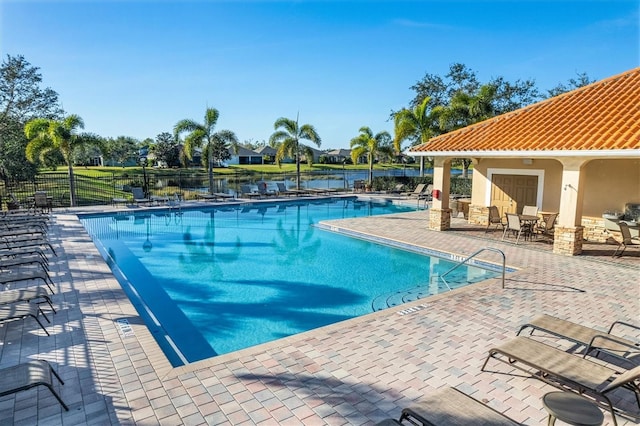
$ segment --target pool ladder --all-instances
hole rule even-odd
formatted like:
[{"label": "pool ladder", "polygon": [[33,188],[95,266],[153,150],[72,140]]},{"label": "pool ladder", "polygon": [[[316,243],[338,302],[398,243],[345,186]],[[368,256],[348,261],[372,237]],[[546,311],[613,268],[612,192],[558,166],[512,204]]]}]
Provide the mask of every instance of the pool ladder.
[{"label": "pool ladder", "polygon": [[485,251],[492,251],[498,253],[502,256],[502,288],[505,288],[506,259],[504,252],[497,248],[485,247],[475,252],[471,255],[459,262],[446,272],[439,277],[450,291],[452,290],[445,278],[447,275],[459,267],[467,263],[476,256],[481,253]]},{"label": "pool ladder", "polygon": [[[424,297],[428,291],[427,287],[419,286],[405,290],[379,295],[372,302],[371,307],[374,312]],[[439,276],[432,276],[430,280],[437,279],[441,279],[450,292],[452,289],[444,277],[459,267],[467,263],[473,258],[484,251],[492,251],[501,254],[503,260],[502,265],[502,287],[504,290],[506,267],[506,256],[500,249],[486,247],[479,250],[468,257],[460,261],[446,272]]]}]

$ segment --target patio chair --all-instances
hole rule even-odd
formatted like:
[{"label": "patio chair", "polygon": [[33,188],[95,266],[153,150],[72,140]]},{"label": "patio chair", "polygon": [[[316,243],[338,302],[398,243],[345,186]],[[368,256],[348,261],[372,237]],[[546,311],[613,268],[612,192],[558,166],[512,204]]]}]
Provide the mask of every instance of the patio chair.
[{"label": "patio chair", "polygon": [[258,188],[256,185],[241,185],[241,196],[247,198],[261,198],[261,194],[259,193]]},{"label": "patio chair", "polygon": [[427,185],[425,184],[418,184],[412,192],[406,192],[401,195],[404,195],[410,197],[418,197],[422,194],[425,189]]},{"label": "patio chair", "polygon": [[353,189],[354,192],[364,192],[365,190],[365,181],[363,180],[354,180]]},{"label": "patio chair", "polygon": [[504,230],[504,227],[507,225],[503,222],[503,218],[501,217],[497,206],[490,206],[488,213],[488,220],[487,227],[484,233],[487,233],[492,226],[495,226],[494,230],[500,227]]},{"label": "patio chair", "polygon": [[52,198],[47,197],[46,192],[42,191],[36,191],[34,194],[34,211],[39,211],[44,214],[46,213],[50,213],[52,208]]},{"label": "patio chair", "polygon": [[41,322],[38,317],[39,312],[49,324],[50,322],[38,304],[23,301],[6,305],[0,305],[0,323],[3,323],[18,320],[23,320],[29,317],[34,318],[38,324],[45,332],[49,337],[49,333]]},{"label": "patio chair", "polygon": [[258,193],[262,196],[274,196],[278,193],[274,190],[269,188],[267,182],[261,181],[257,184]]},{"label": "patio chair", "polygon": [[22,204],[19,200],[14,193],[8,193],[9,199],[6,203],[7,205],[7,210],[18,210],[23,208]]},{"label": "patio chair", "polygon": [[[447,388],[420,400],[418,406],[403,409],[400,418],[395,424],[402,424],[404,420],[414,425],[431,425],[435,426],[444,425],[473,426],[513,426],[521,424],[455,388]],[[387,421],[389,425],[394,423]]]},{"label": "patio chair", "polygon": [[611,324],[606,332],[592,328],[546,314],[543,314],[524,324],[518,329],[517,336],[526,329],[531,328],[530,335],[535,331],[547,333],[570,341],[585,346],[584,356],[593,351],[599,352],[603,351],[611,355],[632,363],[639,364],[638,359],[640,359],[640,342],[636,342],[611,334],[615,326],[624,326],[639,331],[640,327],[635,325],[620,321],[616,321]]},{"label": "patio chair", "polygon": [[56,312],[46,288],[39,285],[38,287],[29,289],[16,289],[0,291],[0,305],[4,305],[13,304],[19,302],[29,302],[33,300],[41,299],[48,304],[54,313],[55,314]]},{"label": "patio chair", "polygon": [[[638,407],[640,407],[640,387],[638,383],[640,376],[640,365],[619,375],[617,371],[603,365],[522,336],[518,336],[498,347],[490,349],[489,354],[481,368],[484,372],[489,359],[495,359],[505,363],[547,383],[565,390],[587,395],[591,397],[610,411],[614,424],[617,425],[614,406],[608,394],[617,389],[622,388],[630,390],[634,393]],[[630,414],[636,416],[639,414]]]},{"label": "patio chair", "polygon": [[284,182],[276,182],[276,185],[278,189],[278,194],[281,195],[286,196],[297,195],[295,191],[288,190]]},{"label": "patio chair", "polygon": [[527,235],[528,229],[521,224],[519,216],[516,214],[510,213],[506,213],[507,223],[505,227],[504,227],[502,239],[504,241],[506,234],[510,231],[516,234],[516,244],[518,244],[520,236],[524,233],[526,239]]},{"label": "patio chair", "polygon": [[433,194],[433,186],[432,184],[428,184],[421,193],[417,196],[419,200],[421,200],[432,201],[433,197],[432,192]]},{"label": "patio chair", "polygon": [[137,204],[147,204],[152,202],[153,201],[149,198],[145,197],[145,195],[142,188],[140,187],[132,187],[131,189],[134,203]]},{"label": "patio chair", "polygon": [[538,213],[538,207],[536,206],[531,206],[525,205],[524,207],[523,205],[522,215],[532,216],[536,216]]},{"label": "patio chair", "polygon": [[[628,225],[624,222],[620,221],[619,225],[621,236],[618,247],[617,247],[612,256],[613,257],[621,257],[628,245],[633,245],[632,238]],[[619,251],[621,247],[623,250]]]},{"label": "patio chair", "polygon": [[53,375],[64,386],[64,382],[47,361],[43,360],[32,360],[27,362],[12,366],[0,369],[0,396],[8,395],[42,385],[48,388],[65,410],[69,411],[68,407],[63,401],[59,395],[53,388]]},{"label": "patio chair", "polygon": [[544,237],[549,240],[553,240],[554,228],[556,220],[558,213],[552,213],[545,216],[543,220],[535,225],[533,232],[536,236],[536,240],[540,237]]}]

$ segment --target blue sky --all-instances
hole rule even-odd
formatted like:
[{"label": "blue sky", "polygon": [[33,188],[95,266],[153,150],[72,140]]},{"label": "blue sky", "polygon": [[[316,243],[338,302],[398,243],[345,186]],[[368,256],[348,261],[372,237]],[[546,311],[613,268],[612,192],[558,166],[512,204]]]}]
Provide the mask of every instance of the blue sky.
[{"label": "blue sky", "polygon": [[39,67],[46,85],[59,93],[65,111],[82,116],[86,130],[104,136],[131,136],[141,140],[172,129],[179,119],[190,118],[202,123],[206,107],[215,107],[221,112],[216,130],[232,129],[241,142],[268,140],[277,117],[300,118],[300,122],[314,125],[322,139],[322,148],[346,148],[361,126],[368,126],[375,132],[393,129],[388,114],[408,105],[415,93],[409,89],[427,73],[445,76],[451,63],[461,62],[476,71],[482,83],[498,75],[510,81],[533,78],[541,90],[547,90],[583,71],[596,81],[639,66],[639,0],[576,1],[330,1],[238,1],[194,0],[190,1],[0,0],[0,54],[22,55],[33,65]]}]

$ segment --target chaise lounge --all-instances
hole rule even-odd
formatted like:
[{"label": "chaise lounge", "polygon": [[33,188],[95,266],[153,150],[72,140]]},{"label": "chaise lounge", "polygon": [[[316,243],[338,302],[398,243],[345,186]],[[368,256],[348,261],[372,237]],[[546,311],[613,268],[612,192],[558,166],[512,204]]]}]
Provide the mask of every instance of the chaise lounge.
[{"label": "chaise lounge", "polygon": [[68,407],[63,401],[59,395],[53,388],[53,383],[52,376],[56,377],[60,384],[64,385],[64,382],[47,361],[43,360],[33,360],[10,367],[0,369],[0,396],[8,395],[42,385],[47,387],[56,398],[65,410],[69,411]]},{"label": "chaise lounge", "polygon": [[38,304],[34,304],[29,302],[20,302],[1,306],[0,307],[0,323],[8,322],[16,320],[23,320],[29,317],[34,318],[38,324],[45,332],[49,337],[49,333],[39,319],[38,315],[40,312],[47,322],[50,323],[50,322]]},{"label": "chaise lounge", "polygon": [[133,200],[133,202],[137,205],[144,204],[148,204],[152,203],[152,199],[145,197],[145,194],[142,187],[132,187],[131,189]]},{"label": "chaise lounge", "polygon": [[15,249],[20,249],[26,247],[45,247],[49,248],[54,255],[57,256],[57,254],[55,250],[49,241],[45,237],[27,238],[14,238],[0,237],[1,240],[0,245],[0,249],[6,249],[10,250]]},{"label": "chaise lounge", "polygon": [[470,396],[454,388],[447,388],[423,399],[418,406],[403,409],[399,420],[388,419],[376,425],[383,426],[402,425],[405,420],[409,423],[415,425],[425,425],[432,426],[447,425],[470,426],[516,426],[520,424]]},{"label": "chaise lounge", "polygon": [[[613,403],[607,394],[621,387],[633,391],[639,408],[640,406],[640,387],[637,382],[640,378],[640,366],[634,368],[618,375],[616,370],[525,337],[519,336],[498,347],[490,349],[489,354],[481,368],[484,372],[489,359],[495,359],[527,373],[533,377],[544,381],[552,386],[590,396],[609,410],[615,426],[617,424]],[[633,417],[638,417],[639,413],[631,413]]]},{"label": "chaise lounge", "polygon": [[9,273],[3,272],[0,275],[0,284],[6,285],[11,283],[15,283],[25,281],[38,280],[42,280],[47,286],[50,290],[52,294],[55,293],[54,288],[55,285],[46,271],[30,270],[24,270],[20,271],[13,271]]},{"label": "chaise lounge", "polygon": [[28,302],[40,299],[44,300],[50,307],[55,314],[56,312],[53,306],[51,298],[48,293],[46,288],[42,286],[37,286],[39,287],[28,289],[15,289],[0,291],[0,305],[7,305],[19,302]]},{"label": "chaise lounge", "polygon": [[615,326],[625,326],[640,331],[640,327],[621,321],[616,321],[611,324],[607,332],[588,327],[555,317],[549,315],[543,314],[533,320],[522,325],[516,334],[518,335],[527,328],[531,328],[531,335],[535,331],[539,331],[551,334],[557,337],[563,338],[586,347],[584,354],[586,355],[592,351],[604,351],[611,355],[615,356],[629,362],[638,364],[640,356],[640,343],[636,342],[611,334]]}]

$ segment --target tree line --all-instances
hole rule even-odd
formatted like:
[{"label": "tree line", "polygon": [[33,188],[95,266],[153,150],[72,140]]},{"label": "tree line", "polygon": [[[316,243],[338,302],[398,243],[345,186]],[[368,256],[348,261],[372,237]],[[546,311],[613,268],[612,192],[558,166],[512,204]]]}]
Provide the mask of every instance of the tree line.
[{"label": "tree line", "polygon": [[[53,89],[41,87],[42,77],[38,67],[33,66],[22,56],[7,55],[0,67],[0,177],[7,186],[11,182],[33,180],[40,167],[55,167],[64,163],[69,171],[71,206],[75,205],[75,191],[73,187],[73,165],[88,164],[91,158],[101,156],[116,164],[125,165],[126,161],[137,156],[141,148],[148,149],[159,160],[170,166],[186,165],[192,159],[197,148],[201,149],[203,166],[207,167],[209,178],[209,190],[213,192],[213,166],[230,158],[229,149],[237,150],[239,146],[255,147],[251,140],[241,144],[232,130],[215,130],[220,113],[216,108],[207,108],[202,122],[191,119],[179,120],[173,127],[173,132],[162,132],[154,139],[148,138],[141,142],[129,137],[106,138],[83,131],[84,123],[80,115],[68,114],[62,108],[57,94]],[[542,99],[566,92],[593,82],[584,72],[543,93],[536,86],[534,80],[518,80],[510,82],[501,77],[492,78],[488,83],[480,83],[475,71],[463,64],[453,63],[445,77],[428,73],[411,87],[415,94],[406,108],[391,112],[391,118],[394,122],[394,137],[385,131],[375,134],[368,126],[361,126],[358,135],[350,140],[352,162],[365,157],[369,166],[369,181],[372,181],[373,165],[378,157],[398,155],[407,141],[412,146],[426,142],[431,138],[525,106]],[[311,149],[300,141],[308,141],[320,147],[321,139],[313,124],[299,124],[298,119],[280,117],[274,123],[274,132],[269,138],[269,145],[277,150],[275,160],[278,165],[287,157],[296,162],[297,184],[300,188],[300,163],[303,156],[309,163],[314,158]],[[469,159],[459,159],[466,171],[469,165]],[[424,172],[424,157],[421,157],[421,172]]]}]

